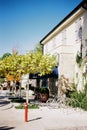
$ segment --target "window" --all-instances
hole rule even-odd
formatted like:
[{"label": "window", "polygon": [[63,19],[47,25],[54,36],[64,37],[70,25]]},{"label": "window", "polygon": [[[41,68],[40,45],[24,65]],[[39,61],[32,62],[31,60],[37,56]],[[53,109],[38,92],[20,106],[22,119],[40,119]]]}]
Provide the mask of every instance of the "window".
[{"label": "window", "polygon": [[81,26],[82,22],[81,18],[80,18],[78,19],[77,19],[75,23],[76,25],[76,41],[83,39],[82,38],[82,24]]}]

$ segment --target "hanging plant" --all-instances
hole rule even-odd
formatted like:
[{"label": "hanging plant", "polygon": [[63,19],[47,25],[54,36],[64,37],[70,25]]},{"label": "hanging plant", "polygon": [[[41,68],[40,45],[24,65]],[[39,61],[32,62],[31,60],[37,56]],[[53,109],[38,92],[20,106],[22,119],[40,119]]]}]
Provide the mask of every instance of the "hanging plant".
[{"label": "hanging plant", "polygon": [[76,61],[79,66],[80,68],[82,63],[82,58],[81,53],[78,53],[76,57]]},{"label": "hanging plant", "polygon": [[87,73],[85,72],[82,74],[85,79],[86,79]]}]

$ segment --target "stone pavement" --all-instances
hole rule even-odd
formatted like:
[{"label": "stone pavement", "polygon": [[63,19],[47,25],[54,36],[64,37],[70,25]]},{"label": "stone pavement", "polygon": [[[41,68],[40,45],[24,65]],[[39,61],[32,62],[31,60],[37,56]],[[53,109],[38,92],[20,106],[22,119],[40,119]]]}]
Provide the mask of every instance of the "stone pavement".
[{"label": "stone pavement", "polygon": [[45,106],[42,105],[40,108],[41,109],[33,109],[28,111],[28,115],[29,121],[27,122],[24,121],[24,112],[23,108],[22,110],[15,109],[13,104],[9,102],[10,101],[6,99],[8,98],[3,97],[1,98],[0,99],[0,130],[32,130],[87,130],[87,112],[81,110],[65,109],[55,109],[49,108]]}]

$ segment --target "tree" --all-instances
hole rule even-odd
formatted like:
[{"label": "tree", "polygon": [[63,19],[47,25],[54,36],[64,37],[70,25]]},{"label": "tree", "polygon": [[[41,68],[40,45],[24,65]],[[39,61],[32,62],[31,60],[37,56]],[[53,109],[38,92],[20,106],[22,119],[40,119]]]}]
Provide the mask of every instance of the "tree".
[{"label": "tree", "polygon": [[43,46],[39,43],[38,43],[35,48],[34,51],[37,52],[41,52],[41,54],[43,50]]},{"label": "tree", "polygon": [[[21,76],[24,74],[28,74],[33,73],[33,74],[39,72],[40,75],[48,74],[52,72],[52,70],[57,63],[56,61],[56,57],[55,56],[51,56],[47,54],[48,55],[43,55],[39,50],[39,52],[38,51],[34,52],[30,52],[24,55],[18,55],[17,53],[13,54],[9,57],[5,57],[4,59],[0,61],[0,72],[4,74],[5,78],[8,74],[13,76],[14,78],[14,82],[18,76],[21,80]],[[28,95],[26,101],[28,104]],[[29,79],[28,81],[28,86],[29,84]]]},{"label": "tree", "polygon": [[[2,60],[7,57],[11,56],[11,53],[8,52],[4,54],[3,55],[0,59],[0,67],[2,66],[3,63]],[[4,69],[2,71],[1,68],[0,69],[1,71],[0,76],[1,77],[5,77],[4,75],[4,71],[3,73]]]},{"label": "tree", "polygon": [[3,54],[2,59],[4,59],[6,57],[11,56],[11,53],[7,52],[8,53]]}]

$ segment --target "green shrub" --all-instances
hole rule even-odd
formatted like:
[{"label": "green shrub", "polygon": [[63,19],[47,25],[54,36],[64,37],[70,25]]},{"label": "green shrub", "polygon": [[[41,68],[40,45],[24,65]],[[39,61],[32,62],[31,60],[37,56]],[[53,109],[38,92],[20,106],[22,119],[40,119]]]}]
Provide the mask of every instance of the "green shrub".
[{"label": "green shrub", "polygon": [[[29,104],[28,107],[30,109],[39,109],[39,108],[38,104]],[[20,104],[20,105],[14,107],[17,109],[24,109],[24,104]]]},{"label": "green shrub", "polygon": [[49,95],[49,89],[46,87],[41,87],[40,93],[47,94]]},{"label": "green shrub", "polygon": [[25,99],[18,97],[14,97],[12,98],[8,98],[11,99],[11,102],[16,103],[22,103],[26,102],[26,99]]},{"label": "green shrub", "polygon": [[87,82],[84,86],[84,92],[87,93]]},{"label": "green shrub", "polygon": [[39,109],[39,108],[38,104],[29,104],[29,107],[27,108],[32,109]]},{"label": "green shrub", "polygon": [[[72,104],[73,107],[81,107],[82,109],[87,110],[87,83],[85,84],[84,89],[83,91],[80,91],[79,92],[76,90],[76,91],[70,93],[70,98],[73,99],[73,100],[71,100],[70,105]],[[74,101],[73,101],[74,100]]]},{"label": "green shrub", "polygon": [[83,109],[87,111],[87,97],[86,95],[83,99],[81,104],[82,108]]},{"label": "green shrub", "polygon": [[22,104],[19,105],[14,107],[17,109],[24,109],[24,105]]}]

